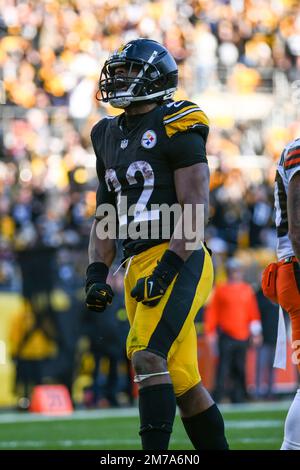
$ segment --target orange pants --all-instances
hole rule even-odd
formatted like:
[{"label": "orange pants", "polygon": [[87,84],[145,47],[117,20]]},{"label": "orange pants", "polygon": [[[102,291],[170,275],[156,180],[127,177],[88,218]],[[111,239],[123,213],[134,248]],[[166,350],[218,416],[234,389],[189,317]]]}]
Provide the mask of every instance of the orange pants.
[{"label": "orange pants", "polygon": [[[299,349],[299,345],[293,343],[296,341],[300,342],[300,266],[295,257],[292,262],[286,263],[283,261],[277,262],[276,291],[278,302],[285,311],[289,314],[291,322],[293,347],[295,349]],[[300,365],[298,360],[297,366],[300,372]]]}]

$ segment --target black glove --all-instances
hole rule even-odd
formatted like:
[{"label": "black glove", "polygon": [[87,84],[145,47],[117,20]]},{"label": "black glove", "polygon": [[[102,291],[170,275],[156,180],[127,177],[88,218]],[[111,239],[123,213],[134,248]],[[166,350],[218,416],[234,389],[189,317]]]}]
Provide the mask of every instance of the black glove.
[{"label": "black glove", "polygon": [[169,285],[170,285],[184,263],[181,257],[171,250],[167,250],[151,275],[138,280],[136,285],[131,292],[131,296],[139,302],[141,301],[144,305],[151,306],[157,305],[165,293]]},{"label": "black glove", "polygon": [[108,267],[104,263],[100,262],[94,262],[89,265],[87,269],[86,276],[86,305],[88,309],[94,311],[98,312],[102,312],[105,310],[106,306],[111,304],[114,295],[112,290],[110,286],[106,283],[106,279],[108,274]]}]

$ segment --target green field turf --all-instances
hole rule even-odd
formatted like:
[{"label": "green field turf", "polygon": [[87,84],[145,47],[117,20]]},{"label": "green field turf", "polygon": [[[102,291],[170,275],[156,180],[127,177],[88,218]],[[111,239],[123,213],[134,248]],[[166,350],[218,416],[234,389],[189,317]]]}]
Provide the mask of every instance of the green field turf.
[{"label": "green field turf", "polygon": [[[62,418],[50,418],[27,414],[0,414],[0,450],[9,449],[98,449],[104,450],[127,449],[140,449],[140,442],[138,434],[139,423],[136,408],[127,410],[107,410],[75,412],[72,417]],[[242,449],[246,450],[263,449],[279,449],[282,441],[284,421],[289,403],[267,404],[233,408],[229,407],[223,407],[222,412],[225,419],[226,431],[231,449]],[[171,441],[170,449],[176,449],[183,450],[192,448],[187,439],[179,418],[177,416]]]}]

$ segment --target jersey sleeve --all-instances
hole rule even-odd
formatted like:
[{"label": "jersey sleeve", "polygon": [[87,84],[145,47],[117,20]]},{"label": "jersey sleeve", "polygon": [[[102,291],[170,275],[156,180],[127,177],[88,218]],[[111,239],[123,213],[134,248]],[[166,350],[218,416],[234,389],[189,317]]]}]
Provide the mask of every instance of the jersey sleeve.
[{"label": "jersey sleeve", "polygon": [[285,155],[284,158],[283,165],[285,173],[287,177],[288,182],[290,182],[295,173],[297,173],[300,169],[300,142],[299,140],[299,144],[291,147],[287,150]]},{"label": "jersey sleeve", "polygon": [[167,113],[164,117],[164,124],[166,133],[168,137],[166,152],[170,166],[174,170],[200,163],[207,163],[206,150],[206,141],[209,129],[208,124],[208,119],[203,111],[197,105],[190,102],[185,101],[180,103],[174,102],[173,106],[167,105]]},{"label": "jersey sleeve", "polygon": [[180,101],[178,102],[173,102],[167,105],[166,104],[163,122],[167,136],[170,138],[179,133],[191,131],[199,133],[203,138],[206,143],[209,130],[209,121],[207,116],[197,104],[187,101]]},{"label": "jersey sleeve", "polygon": [[101,143],[103,122],[101,121],[92,128],[91,135],[91,139],[93,147],[96,157],[96,168],[98,179],[98,186],[96,194],[96,211],[99,205],[108,203],[115,206],[115,197],[113,193],[108,189],[105,179],[105,174],[106,170],[101,156]]},{"label": "jersey sleeve", "polygon": [[204,138],[199,134],[191,132],[186,132],[178,134],[171,138],[166,149],[166,153],[170,167],[174,170],[181,168],[187,167],[199,163],[207,163],[206,151]]}]

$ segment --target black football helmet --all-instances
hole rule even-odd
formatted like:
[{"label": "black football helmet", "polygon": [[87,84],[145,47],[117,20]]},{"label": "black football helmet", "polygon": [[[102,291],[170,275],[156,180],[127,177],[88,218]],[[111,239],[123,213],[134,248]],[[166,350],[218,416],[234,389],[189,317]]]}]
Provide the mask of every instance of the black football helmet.
[{"label": "black football helmet", "polygon": [[[113,107],[120,108],[126,108],[133,102],[151,101],[151,102],[171,99],[178,85],[178,69],[175,60],[166,48],[154,40],[148,39],[140,38],[131,41],[117,49],[108,59],[103,66],[100,76],[97,97],[100,101],[109,102]],[[117,66],[125,66],[128,75],[115,73]],[[100,91],[101,98],[98,97]]]}]

